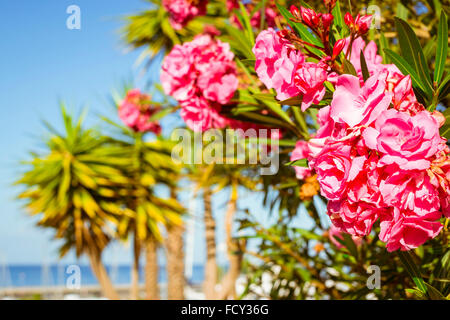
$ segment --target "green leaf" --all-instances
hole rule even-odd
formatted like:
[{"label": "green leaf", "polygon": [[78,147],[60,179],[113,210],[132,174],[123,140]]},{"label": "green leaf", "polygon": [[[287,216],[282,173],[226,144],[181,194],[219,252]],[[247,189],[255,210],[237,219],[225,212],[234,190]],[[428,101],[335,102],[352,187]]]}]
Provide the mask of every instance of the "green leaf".
[{"label": "green leaf", "polygon": [[392,61],[400,70],[403,74],[409,74],[411,78],[413,85],[419,88],[423,91],[425,91],[425,89],[422,82],[420,78],[416,72],[411,65],[409,65],[407,61],[404,58],[393,51],[389,49],[385,49],[384,51],[385,51],[387,55]]},{"label": "green leaf", "polygon": [[249,41],[251,42],[252,46],[254,45],[255,41],[254,33],[253,32],[253,28],[250,21],[250,17],[246,8],[242,2],[239,2],[240,10],[241,10],[240,15],[242,18],[245,32]]},{"label": "green leaf", "polygon": [[427,288],[424,281],[423,280],[420,272],[408,251],[398,251],[397,253],[402,263],[416,285],[421,292],[425,293],[427,292]]},{"label": "green leaf", "polygon": [[423,49],[424,54],[427,61],[429,61],[435,51],[436,43],[436,36],[432,36],[432,38],[428,40],[426,44]]},{"label": "green leaf", "polygon": [[349,74],[356,76],[357,76],[357,73],[355,68],[351,62],[349,60],[345,59],[344,62],[344,73]]},{"label": "green leaf", "polygon": [[425,93],[427,94],[429,99],[432,97],[432,86],[430,76],[430,72],[421,46],[418,39],[413,30],[406,21],[399,18],[395,18],[396,27],[402,55],[405,59],[414,69],[419,76],[423,83]]},{"label": "green leaf", "polygon": [[293,166],[304,167],[308,167],[308,163],[307,159],[300,159],[298,160],[292,161],[285,164],[285,166]]},{"label": "green leaf", "polygon": [[450,74],[448,74],[445,78],[440,85],[438,89],[439,93],[439,100],[443,100],[450,92]]},{"label": "green leaf", "polygon": [[448,140],[450,140],[450,124],[446,124],[442,126],[439,131],[440,131],[440,135],[443,137],[444,137]]},{"label": "green leaf", "polygon": [[402,20],[407,20],[408,14],[408,10],[400,1],[397,5],[396,12],[396,16],[399,18],[404,19]]},{"label": "green leaf", "polygon": [[437,48],[435,65],[434,82],[438,84],[442,78],[444,71],[447,57],[448,53],[448,26],[447,17],[444,11],[442,11],[440,17],[439,25],[438,30],[438,35]]},{"label": "green leaf", "polygon": [[230,43],[232,44],[232,48],[235,50],[239,51],[248,59],[255,59],[255,57],[252,51],[252,45],[248,39],[247,39],[242,31],[230,25],[226,25],[226,29],[228,33],[230,36]]},{"label": "green leaf", "polygon": [[340,8],[340,3],[341,2],[337,1],[332,13],[334,17],[334,24],[337,28],[340,36],[342,37],[342,31],[344,28],[344,22],[342,14]]},{"label": "green leaf", "polygon": [[302,104],[302,100],[303,100],[301,96],[297,96],[279,102],[279,104],[283,105],[294,106],[298,106]]},{"label": "green leaf", "polygon": [[309,230],[300,228],[295,228],[297,229],[293,229],[305,238],[309,240],[317,240],[319,241],[323,239],[323,237],[322,236],[310,231]]},{"label": "green leaf", "polygon": [[429,296],[431,300],[447,300],[440,291],[435,288],[429,284],[427,283],[425,283],[425,285],[427,289],[428,296]]},{"label": "green leaf", "polygon": [[352,238],[352,236],[346,233],[342,233],[343,240],[338,237],[334,238],[337,240],[345,246],[353,257],[356,259],[358,259],[358,251],[355,243]]},{"label": "green leaf", "polygon": [[152,122],[160,120],[166,116],[172,113],[176,110],[176,108],[170,107],[169,108],[165,108],[159,111],[150,117],[149,121]]},{"label": "green leaf", "polygon": [[363,50],[361,50],[360,55],[360,62],[363,78],[365,82],[370,76],[370,75],[367,64],[364,54]]},{"label": "green leaf", "polygon": [[389,58],[386,54],[385,49],[389,48],[389,44],[385,36],[384,37],[384,33],[380,33],[380,37],[379,41],[380,47],[380,52],[383,58],[383,62],[386,64],[390,63],[390,59]]},{"label": "green leaf", "polygon": [[422,292],[416,289],[405,289],[405,291],[416,296],[419,299],[426,299],[426,295]]}]

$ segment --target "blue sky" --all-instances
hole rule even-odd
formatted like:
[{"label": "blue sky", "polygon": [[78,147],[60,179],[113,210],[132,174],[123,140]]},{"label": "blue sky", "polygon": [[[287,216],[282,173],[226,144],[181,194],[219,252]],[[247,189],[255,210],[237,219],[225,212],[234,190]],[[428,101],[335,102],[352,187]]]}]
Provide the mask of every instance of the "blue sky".
[{"label": "blue sky", "polygon": [[[58,99],[66,101],[70,110],[77,112],[87,105],[90,111],[88,123],[99,123],[96,113],[107,114],[110,110],[107,98],[111,91],[120,88],[123,81],[133,78],[137,84],[145,84],[151,75],[157,80],[158,74],[155,69],[145,73],[134,64],[140,52],[130,52],[120,40],[120,27],[124,25],[121,19],[124,15],[137,12],[147,7],[145,1],[135,0],[120,1],[100,0],[49,0],[31,1],[18,0],[14,1],[3,1],[0,10],[0,37],[2,44],[0,55],[0,128],[1,132],[0,153],[0,264],[53,263],[57,261],[57,242],[51,240],[52,232],[34,227],[36,219],[29,217],[15,198],[20,189],[11,186],[20,173],[19,161],[27,158],[27,152],[39,147],[45,134],[42,118],[57,126],[60,122]],[[194,258],[196,264],[204,261],[204,245],[201,213],[202,207],[199,201],[196,212]],[[132,257],[128,245],[115,244],[105,251],[105,262],[130,263]],[[223,241],[223,214],[228,193],[224,193],[213,199],[217,219],[218,243]],[[66,12],[67,7],[74,4],[81,8],[81,30],[67,30],[66,21],[69,16]],[[262,196],[243,193],[241,204],[249,205],[254,212],[261,213],[265,211],[260,204]],[[180,196],[184,204],[188,203],[190,192],[185,192]],[[74,262],[75,258],[71,253],[63,262]],[[269,218],[260,218],[267,223]]]},{"label": "blue sky", "polygon": [[[25,159],[28,151],[39,146],[41,139],[45,133],[40,119],[45,119],[52,123],[59,123],[60,119],[58,100],[63,99],[73,111],[79,110],[84,106],[88,106],[90,111],[89,123],[99,122],[94,118],[97,112],[105,113],[110,110],[107,102],[107,98],[112,89],[119,88],[125,79],[142,79],[142,72],[134,66],[139,52],[127,52],[126,47],[120,40],[120,28],[123,24],[121,16],[139,11],[148,5],[143,1],[137,0],[118,1],[100,0],[51,0],[29,1],[20,0],[16,1],[2,1],[0,8],[0,37],[2,44],[0,54],[1,75],[0,80],[0,128],[1,132],[0,149],[0,195],[0,263],[31,263],[52,262],[57,259],[56,250],[57,244],[50,241],[51,233],[34,227],[35,219],[28,217],[14,198],[19,190],[10,184],[16,179],[20,170],[19,161]],[[66,12],[67,6],[77,4],[81,10],[81,30],[67,30],[66,21],[69,16]],[[129,251],[118,248],[107,251],[107,259],[117,259],[124,262],[129,262]],[[74,260],[71,255],[67,260]]]}]

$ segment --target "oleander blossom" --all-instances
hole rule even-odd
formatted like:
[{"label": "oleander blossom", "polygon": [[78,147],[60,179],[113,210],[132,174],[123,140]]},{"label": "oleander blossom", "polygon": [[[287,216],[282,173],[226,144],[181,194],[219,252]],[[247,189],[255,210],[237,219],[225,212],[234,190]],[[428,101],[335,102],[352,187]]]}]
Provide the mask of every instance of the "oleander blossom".
[{"label": "oleander blossom", "polygon": [[[205,130],[212,128],[224,128],[227,124],[226,119],[219,115],[222,105],[226,105],[233,96],[238,86],[237,70],[234,61],[234,55],[230,50],[229,43],[224,43],[208,34],[196,36],[192,42],[187,42],[182,45],[176,45],[163,62],[161,74],[161,80],[164,91],[180,102],[182,109],[181,115],[191,129],[198,128]],[[194,120],[202,122],[194,126]]]},{"label": "oleander blossom", "polygon": [[137,132],[153,132],[160,135],[161,129],[160,125],[155,121],[150,121],[150,118],[161,108],[151,105],[150,100],[151,100],[150,96],[141,93],[139,89],[133,89],[128,92],[124,100],[119,106],[118,113],[120,118],[126,126]]},{"label": "oleander blossom", "polygon": [[362,84],[358,76],[344,75],[338,77],[331,105],[320,109],[317,117],[320,128],[315,136],[308,142],[310,167],[316,172],[323,196],[328,199],[328,213],[334,226],[338,231],[345,232],[357,237],[367,236],[372,230],[373,225],[379,221],[380,225],[380,239],[386,243],[386,247],[389,251],[414,249],[438,235],[443,227],[439,221],[442,216],[449,216],[450,206],[450,158],[446,140],[440,136],[439,129],[444,123],[442,115],[436,111],[432,113],[426,110],[418,103],[412,90],[410,76],[390,77],[385,70],[374,74]]},{"label": "oleander blossom", "polygon": [[303,112],[313,104],[318,104],[322,100],[324,96],[326,91],[324,83],[327,79],[328,75],[325,69],[320,65],[315,63],[307,62],[300,66],[296,71],[294,78],[294,82],[299,91],[302,95],[302,102],[301,109]]},{"label": "oleander blossom", "polygon": [[335,72],[332,72],[326,62],[329,57],[323,59],[317,63],[309,62],[305,62],[305,58],[303,54],[293,46],[290,42],[283,38],[271,28],[261,32],[256,39],[255,45],[253,49],[256,58],[255,69],[259,79],[263,82],[268,89],[275,89],[277,94],[276,98],[281,101],[298,96],[302,98],[302,103],[301,108],[303,112],[313,104],[319,104],[326,92],[324,81],[334,82],[337,76]]},{"label": "oleander blossom", "polygon": [[197,16],[206,14],[206,9],[208,2],[207,0],[163,0],[163,5],[169,13],[169,20],[171,24],[174,29],[179,30],[183,28],[188,22]]},{"label": "oleander blossom", "polygon": [[280,37],[274,29],[270,28],[261,32],[256,39],[255,45],[253,49],[256,58],[255,69],[259,79],[263,82],[268,89],[274,89],[277,93],[277,99],[281,100],[285,100],[299,94],[299,90],[294,82],[294,77],[298,67],[304,63],[305,59],[302,53],[296,49],[285,40]]}]

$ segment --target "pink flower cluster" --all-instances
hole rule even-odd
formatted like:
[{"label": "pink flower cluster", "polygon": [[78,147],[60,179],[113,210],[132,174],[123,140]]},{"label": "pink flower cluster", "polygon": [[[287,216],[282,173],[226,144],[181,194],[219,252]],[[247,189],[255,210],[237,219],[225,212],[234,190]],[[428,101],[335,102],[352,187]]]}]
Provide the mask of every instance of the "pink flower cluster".
[{"label": "pink flower cluster", "polygon": [[220,115],[222,106],[228,103],[233,96],[238,86],[237,70],[233,60],[234,56],[231,51],[228,43],[224,43],[208,34],[196,36],[192,42],[187,42],[182,45],[176,45],[163,62],[161,76],[162,85],[166,94],[170,95],[180,103],[182,116],[189,128],[198,131],[204,131],[211,128],[224,128],[229,120]]},{"label": "pink flower cluster", "polygon": [[160,135],[161,127],[157,122],[151,122],[150,118],[160,109],[151,105],[149,96],[141,93],[139,89],[133,89],[128,92],[124,100],[120,105],[118,110],[119,116],[124,123],[126,125],[137,132],[153,132]]},{"label": "pink flower cluster", "polygon": [[208,2],[207,0],[163,0],[163,5],[169,13],[170,17],[170,22],[173,28],[177,30],[181,29],[192,19],[197,16],[206,14],[206,9]]},{"label": "pink flower cluster", "polygon": [[[315,137],[309,141],[309,167],[315,171],[321,187],[321,194],[329,200],[328,212],[335,227],[342,231],[358,237],[365,236],[371,232],[373,224],[379,219],[381,230],[379,236],[386,244],[388,251],[413,249],[439,234],[442,228],[439,220],[443,215],[450,216],[449,158],[445,139],[440,136],[439,128],[442,124],[439,113],[431,113],[423,108],[419,108],[411,87],[409,76],[403,76],[391,87],[387,81],[394,81],[385,70],[370,77],[362,86],[359,78],[351,75],[342,75],[337,78],[336,88],[331,105],[320,109],[318,116],[320,127]],[[379,65],[380,60],[372,60],[377,69],[387,68]]]},{"label": "pink flower cluster", "polygon": [[301,108],[303,112],[313,104],[318,104],[323,98],[325,94],[324,82],[328,79],[327,65],[323,63],[319,63],[305,62],[305,58],[302,53],[298,50],[271,28],[263,31],[258,36],[253,51],[256,57],[255,70],[260,80],[264,83],[267,88],[274,89],[277,93],[277,99],[281,100],[285,100],[295,96],[301,95],[303,99]]}]

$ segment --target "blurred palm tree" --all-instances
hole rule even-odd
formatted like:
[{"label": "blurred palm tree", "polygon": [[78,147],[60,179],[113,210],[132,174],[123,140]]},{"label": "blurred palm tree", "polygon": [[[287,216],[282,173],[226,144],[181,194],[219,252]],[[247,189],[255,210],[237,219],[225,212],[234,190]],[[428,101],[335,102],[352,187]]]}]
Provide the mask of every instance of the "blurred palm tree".
[{"label": "blurred palm tree", "polygon": [[[245,252],[245,240],[234,237],[233,232],[233,226],[235,222],[235,216],[238,210],[238,206],[239,188],[256,191],[261,180],[252,167],[247,165],[221,164],[213,163],[209,165],[198,166],[192,166],[189,177],[196,185],[198,190],[203,189],[205,235],[206,249],[206,263],[205,268],[204,291],[206,299],[236,299],[235,286],[236,281],[240,274],[241,270],[243,253]],[[227,253],[229,266],[226,274],[221,281],[220,291],[216,291],[216,285],[219,281],[217,260],[216,255],[217,250],[216,245],[216,238],[215,221],[211,204],[213,195],[225,189],[229,189],[230,194],[225,215],[225,230]],[[222,163],[228,163],[236,162],[234,156],[230,159],[224,158]]]},{"label": "blurred palm tree", "polygon": [[[181,166],[173,164],[171,153],[173,143],[160,137],[150,142],[144,140],[144,133],[136,132],[129,128],[115,123],[110,120],[104,119],[119,130],[110,141],[121,150],[120,157],[131,160],[128,167],[124,168],[123,174],[130,178],[130,182],[125,191],[126,197],[123,201],[127,215],[123,215],[118,224],[118,234],[122,239],[126,239],[131,235],[133,243],[133,251],[134,255],[132,271],[131,299],[139,299],[139,269],[141,253],[145,249],[146,262],[145,269],[145,278],[146,298],[153,300],[159,299],[158,276],[159,272],[157,250],[164,241],[163,232],[163,226],[167,229],[169,234],[183,225],[182,215],[185,210],[177,200],[173,190],[169,199],[158,197],[155,190],[159,184],[175,190]],[[175,263],[179,264],[175,269],[184,271],[182,260]]]},{"label": "blurred palm tree", "polygon": [[123,211],[109,204],[115,199],[118,191],[128,184],[129,180],[112,166],[124,165],[123,159],[116,157],[117,148],[109,143],[108,139],[95,130],[82,128],[83,116],[73,119],[62,106],[62,115],[64,123],[64,133],[60,134],[49,123],[45,124],[52,134],[46,143],[46,152],[31,154],[33,159],[25,164],[29,167],[17,183],[26,187],[25,191],[20,194],[19,198],[27,200],[26,207],[34,215],[40,215],[38,226],[55,229],[55,239],[62,239],[64,242],[60,249],[60,256],[63,257],[70,249],[74,248],[78,257],[84,253],[88,256],[92,269],[101,286],[104,296],[110,299],[119,299],[109,278],[101,259],[101,255],[104,249],[115,235],[113,225],[123,218]]},{"label": "blurred palm tree", "polygon": [[205,25],[209,24],[217,27],[220,29],[225,27],[226,21],[223,17],[225,12],[225,1],[219,0],[213,0],[209,1],[208,8],[209,14],[206,16],[198,17],[190,22],[186,27],[180,30],[175,30],[171,25],[169,21],[169,13],[162,5],[162,0],[146,0],[149,4],[149,9],[141,12],[137,14],[126,17],[126,24],[122,31],[124,41],[133,47],[134,49],[143,47],[145,48],[138,60],[141,61],[148,59],[147,63],[151,63],[158,53],[168,53],[174,45],[190,40],[193,36],[203,32]]}]

